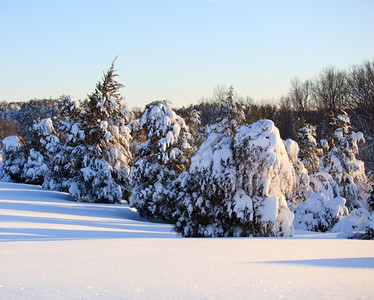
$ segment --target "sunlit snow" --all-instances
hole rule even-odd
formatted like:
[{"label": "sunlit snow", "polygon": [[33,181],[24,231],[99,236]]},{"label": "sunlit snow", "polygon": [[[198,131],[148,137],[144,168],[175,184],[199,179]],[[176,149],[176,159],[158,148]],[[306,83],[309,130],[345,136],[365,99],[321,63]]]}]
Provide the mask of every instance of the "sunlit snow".
[{"label": "sunlit snow", "polygon": [[0,299],[328,299],[371,299],[374,294],[374,245],[373,241],[341,239],[335,233],[317,233],[296,231],[294,238],[250,238],[200,239],[180,238],[172,230],[172,226],[143,220],[125,204],[109,205],[72,202],[67,194],[48,191],[35,186],[6,183],[0,183]]}]

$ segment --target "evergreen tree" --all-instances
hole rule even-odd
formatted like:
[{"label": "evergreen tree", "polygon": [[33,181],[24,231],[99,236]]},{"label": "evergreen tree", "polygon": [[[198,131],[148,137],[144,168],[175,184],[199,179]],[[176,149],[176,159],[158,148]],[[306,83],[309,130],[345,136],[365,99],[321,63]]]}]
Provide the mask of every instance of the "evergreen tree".
[{"label": "evergreen tree", "polygon": [[288,195],[287,199],[290,199],[288,203],[289,207],[293,210],[299,203],[303,202],[307,198],[309,190],[310,180],[308,173],[308,171],[303,163],[298,156],[299,152],[299,148],[298,144],[294,141],[289,139],[284,142],[285,148],[287,152],[289,160],[293,167],[293,175],[295,179],[295,187],[292,191],[292,195]]},{"label": "evergreen tree", "polygon": [[45,163],[43,157],[39,152],[32,148],[29,153],[28,159],[23,168],[23,172],[22,176],[25,182],[25,183],[38,185],[42,185],[44,181],[45,177],[48,173],[48,167]]},{"label": "evergreen tree", "polygon": [[237,128],[234,136],[228,136],[221,132],[211,132],[191,161],[191,165],[188,171],[181,174],[178,180],[183,191],[179,190],[178,198],[179,209],[177,213],[179,217],[175,227],[176,231],[185,236],[291,236],[293,229],[292,225],[293,214],[287,206],[288,197],[292,195],[296,184],[293,167],[288,158],[286,150],[278,131],[272,122],[268,120],[261,120],[249,126],[244,125]]},{"label": "evergreen tree", "polygon": [[332,230],[333,228],[343,217],[348,215],[348,210],[346,206],[346,202],[345,198],[341,197],[336,197],[328,198],[324,193],[320,192],[312,192],[305,201],[300,203],[295,212],[295,228],[304,230],[324,232],[327,231]]},{"label": "evergreen tree", "polygon": [[[330,131],[334,131],[328,141],[322,142],[325,154],[322,160],[324,168],[317,173],[313,172],[310,175],[310,184],[311,190],[305,202],[301,203],[297,208],[295,212],[295,228],[317,231],[324,231],[346,227],[343,223],[352,224],[348,226],[350,230],[357,229],[362,222],[357,219],[364,219],[367,212],[364,207],[368,206],[366,200],[368,197],[368,184],[363,163],[355,158],[358,153],[358,142],[363,140],[363,135],[352,131],[347,114],[343,111],[342,114],[333,119],[330,125]],[[364,218],[356,218],[357,214]]]},{"label": "evergreen tree", "polygon": [[369,200],[369,205],[371,210],[374,211],[374,184],[372,187],[371,194]]},{"label": "evergreen tree", "polygon": [[60,146],[55,156],[54,166],[49,175],[44,182],[44,187],[51,189],[55,189],[66,192],[69,192],[74,199],[81,200],[81,191],[84,186],[84,182],[83,175],[81,171],[83,159],[86,147],[83,142],[85,138],[83,121],[84,111],[80,103],[77,99],[70,97],[66,97],[60,104],[60,110],[61,118],[58,123],[57,129],[60,139]]},{"label": "evergreen tree", "polygon": [[361,207],[367,196],[369,189],[367,177],[366,178],[364,163],[356,158],[358,151],[358,142],[364,142],[364,138],[362,133],[355,133],[350,126],[350,121],[348,116],[344,111],[334,119],[331,125],[332,128],[336,128],[332,136],[332,139],[329,150],[324,159],[325,171],[331,175],[332,177],[340,187],[340,195],[347,199],[347,206],[350,210]]},{"label": "evergreen tree", "polygon": [[54,190],[60,190],[60,186],[55,186],[51,184],[47,184],[52,173],[56,171],[56,155],[59,151],[61,147],[60,141],[58,137],[51,119],[47,118],[34,122],[33,128],[35,140],[34,139],[33,147],[30,152],[29,161],[28,165],[30,165],[31,169],[28,167],[25,173],[28,182],[33,183],[37,183],[41,184],[45,187]]},{"label": "evergreen tree", "polygon": [[232,85],[227,93],[227,98],[221,103],[220,108],[220,114],[218,118],[215,123],[207,127],[207,134],[210,134],[212,132],[217,132],[222,133],[227,136],[234,136],[236,127],[245,123],[246,116],[241,105],[235,101],[234,90]]},{"label": "evergreen tree", "polygon": [[14,182],[19,183],[23,183],[23,179],[22,175],[23,171],[23,167],[26,161],[26,152],[25,148],[24,143],[21,137],[15,136],[10,136],[3,139],[2,144],[3,142],[2,157],[2,162],[0,166],[2,170],[0,173],[2,173],[2,177],[1,180]]},{"label": "evergreen tree", "polygon": [[80,195],[89,201],[100,202],[118,202],[122,199],[128,197],[130,190],[129,174],[132,157],[129,143],[131,139],[130,132],[128,125],[130,112],[127,111],[122,103],[123,98],[119,95],[119,90],[124,86],[117,82],[115,77],[119,76],[115,72],[113,62],[108,72],[104,74],[103,81],[97,84],[95,92],[89,95],[88,108],[84,118],[84,124],[85,130],[84,134],[86,147],[83,159],[83,167],[81,170],[84,178],[85,188],[85,193]]},{"label": "evergreen tree", "polygon": [[176,197],[172,194],[171,187],[173,182],[181,172],[185,171],[188,165],[189,161],[188,157],[192,150],[190,143],[191,139],[188,128],[183,119],[176,114],[171,108],[169,103],[160,101],[156,101],[146,106],[144,113],[140,121],[140,127],[147,139],[138,149],[135,163],[131,171],[131,176],[134,186],[130,200],[130,205],[136,208],[142,217],[151,218],[159,218],[165,221],[171,222],[173,218],[174,205],[173,200]]},{"label": "evergreen tree", "polygon": [[193,143],[194,147],[201,145],[204,139],[204,137],[205,131],[203,126],[202,128],[201,118],[200,120],[201,115],[201,112],[191,106],[191,107],[187,109],[187,114],[184,118],[185,122],[189,129],[191,135],[193,139]]},{"label": "evergreen tree", "polygon": [[309,124],[305,124],[304,126],[298,130],[297,139],[298,144],[299,148],[298,156],[308,171],[309,174],[314,174],[318,172],[321,168],[320,163],[320,158],[322,155],[322,150],[317,147],[317,143],[315,138],[316,136],[316,127]]}]

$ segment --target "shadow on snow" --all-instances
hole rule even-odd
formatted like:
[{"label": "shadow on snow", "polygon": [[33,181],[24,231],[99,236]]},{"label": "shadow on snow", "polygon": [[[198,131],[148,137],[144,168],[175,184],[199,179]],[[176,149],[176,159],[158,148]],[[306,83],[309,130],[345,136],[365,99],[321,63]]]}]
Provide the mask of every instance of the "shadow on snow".
[{"label": "shadow on snow", "polygon": [[261,263],[272,264],[280,264],[303,265],[319,267],[326,267],[349,268],[359,268],[370,269],[374,268],[374,257],[361,257],[359,258],[337,258],[319,259],[297,260],[272,261],[261,262]]},{"label": "shadow on snow", "polygon": [[29,241],[52,240],[97,239],[120,238],[168,238],[176,236],[170,225],[150,222],[141,219],[137,213],[133,211],[126,205],[95,204],[69,201],[69,194],[49,191],[37,186],[13,184],[0,182],[0,241]]}]

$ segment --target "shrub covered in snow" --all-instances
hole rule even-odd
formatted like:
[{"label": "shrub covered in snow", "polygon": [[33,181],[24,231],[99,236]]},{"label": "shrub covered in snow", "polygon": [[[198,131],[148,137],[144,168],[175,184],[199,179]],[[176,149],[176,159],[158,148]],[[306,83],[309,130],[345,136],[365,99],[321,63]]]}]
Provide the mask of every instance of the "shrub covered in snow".
[{"label": "shrub covered in snow", "polygon": [[364,163],[356,158],[358,151],[358,143],[364,140],[363,134],[353,132],[351,127],[349,118],[347,114],[344,112],[336,118],[335,118],[331,125],[336,129],[333,134],[330,144],[330,148],[324,158],[324,167],[325,172],[329,173],[339,186],[340,196],[345,197],[347,201],[346,205],[351,210],[364,206],[367,206],[368,193],[370,188],[366,177]]},{"label": "shrub covered in snow", "polygon": [[[363,140],[362,134],[353,132],[349,124],[349,119],[346,113],[336,117],[330,125],[334,129],[331,137],[329,137],[330,142],[323,141],[323,147],[325,151],[325,155],[322,160],[324,165],[320,172],[315,172],[316,168],[311,168],[310,181],[310,193],[306,201],[298,206],[295,210],[295,227],[315,231],[326,231],[330,230],[339,231],[346,231],[359,230],[364,230],[360,224],[362,222],[361,218],[368,214],[367,208],[369,207],[367,202],[368,194],[368,182],[363,163],[355,158],[358,153],[358,142]],[[314,146],[308,151],[313,153]]]},{"label": "shrub covered in snow", "polygon": [[[24,167],[24,172],[25,182],[30,183],[44,185],[48,180],[56,168],[56,154],[60,151],[61,145],[53,124],[51,119],[47,118],[34,122],[33,128],[35,139],[33,143],[33,148],[30,149],[28,161]],[[56,190],[60,190],[57,188],[53,188],[47,185],[47,187]]]},{"label": "shrub covered in snow", "polygon": [[234,137],[227,136],[223,133],[212,132],[201,146],[196,155],[192,157],[189,171],[182,174],[178,180],[184,189],[178,193],[179,204],[178,219],[175,230],[185,236],[291,236],[293,232],[293,220],[294,216],[287,206],[287,198],[292,195],[296,182],[293,166],[290,162],[284,145],[278,130],[270,120],[262,120],[248,126],[243,125],[237,128]]},{"label": "shrub covered in snow", "polygon": [[324,232],[332,229],[339,221],[342,217],[348,215],[348,210],[345,204],[346,200],[341,197],[336,197],[331,199],[322,193],[317,193],[313,192],[305,201],[299,204],[295,213],[295,228],[307,230],[312,231],[320,231]]},{"label": "shrub covered in snow", "polygon": [[374,186],[373,184],[372,188],[369,200],[368,199],[370,209],[372,210],[370,211],[374,211]]},{"label": "shrub covered in snow", "polygon": [[139,147],[134,165],[131,171],[131,177],[134,185],[130,199],[130,205],[136,208],[142,217],[152,218],[156,217],[169,222],[172,220],[172,213],[174,206],[171,199],[175,198],[171,194],[170,188],[173,182],[181,172],[185,171],[189,162],[189,155],[192,150],[190,143],[191,139],[188,128],[183,119],[174,112],[169,103],[157,101],[147,105],[139,125],[141,129],[146,137],[146,141]]},{"label": "shrub covered in snow", "polygon": [[231,136],[235,135],[235,128],[240,125],[241,125],[245,122],[246,116],[242,106],[234,100],[234,90],[232,85],[227,94],[227,98],[221,103],[219,116],[215,123],[208,126],[206,130],[207,134],[209,134],[213,132],[222,133],[227,136]]},{"label": "shrub covered in snow", "polygon": [[25,149],[22,138],[15,136],[10,136],[3,139],[2,144],[3,142],[2,157],[2,162],[0,166],[3,171],[0,172],[2,176],[1,180],[7,181],[22,182],[22,173],[23,167],[26,161]]},{"label": "shrub covered in snow", "polygon": [[321,170],[320,162],[320,158],[322,155],[322,150],[318,149],[316,139],[315,140],[316,134],[316,127],[309,124],[304,124],[306,125],[298,130],[297,139],[298,144],[299,148],[298,156],[310,174],[316,173]]},{"label": "shrub covered in snow", "polygon": [[84,126],[83,122],[84,110],[78,100],[69,96],[64,99],[60,105],[60,111],[61,119],[57,122],[56,130],[59,136],[60,144],[55,154],[53,162],[53,166],[50,170],[49,174],[45,178],[43,186],[49,189],[69,192],[75,199],[80,200],[81,198],[80,188],[83,184],[83,177],[80,170],[82,167],[83,155],[85,152],[86,147],[84,143],[85,136],[84,131]]},{"label": "shrub covered in snow", "polygon": [[34,149],[30,149],[30,150],[27,161],[23,167],[23,172],[22,176],[24,179],[25,183],[40,185],[42,185],[44,181],[45,177],[48,173],[49,170],[47,165],[45,164],[43,156],[37,151]]},{"label": "shrub covered in snow", "polygon": [[293,167],[293,171],[295,178],[295,185],[292,191],[292,195],[288,195],[288,203],[291,209],[292,209],[296,206],[301,202],[305,200],[309,191],[310,180],[307,169],[306,169],[304,164],[300,160],[298,157],[299,149],[298,144],[294,141],[290,139],[283,142],[288,155],[288,157]]}]

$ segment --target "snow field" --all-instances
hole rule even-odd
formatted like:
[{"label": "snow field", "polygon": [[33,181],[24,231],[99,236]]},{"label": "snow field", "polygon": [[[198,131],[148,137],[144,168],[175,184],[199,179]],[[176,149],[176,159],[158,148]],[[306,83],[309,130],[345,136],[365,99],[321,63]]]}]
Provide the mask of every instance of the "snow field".
[{"label": "snow field", "polygon": [[35,186],[0,183],[0,299],[372,299],[374,292],[372,281],[374,277],[374,241],[338,239],[336,234],[303,232],[297,230],[294,238],[248,238],[200,239],[178,238],[169,225],[143,221],[126,205],[107,205],[71,202],[66,194],[47,191]]}]

